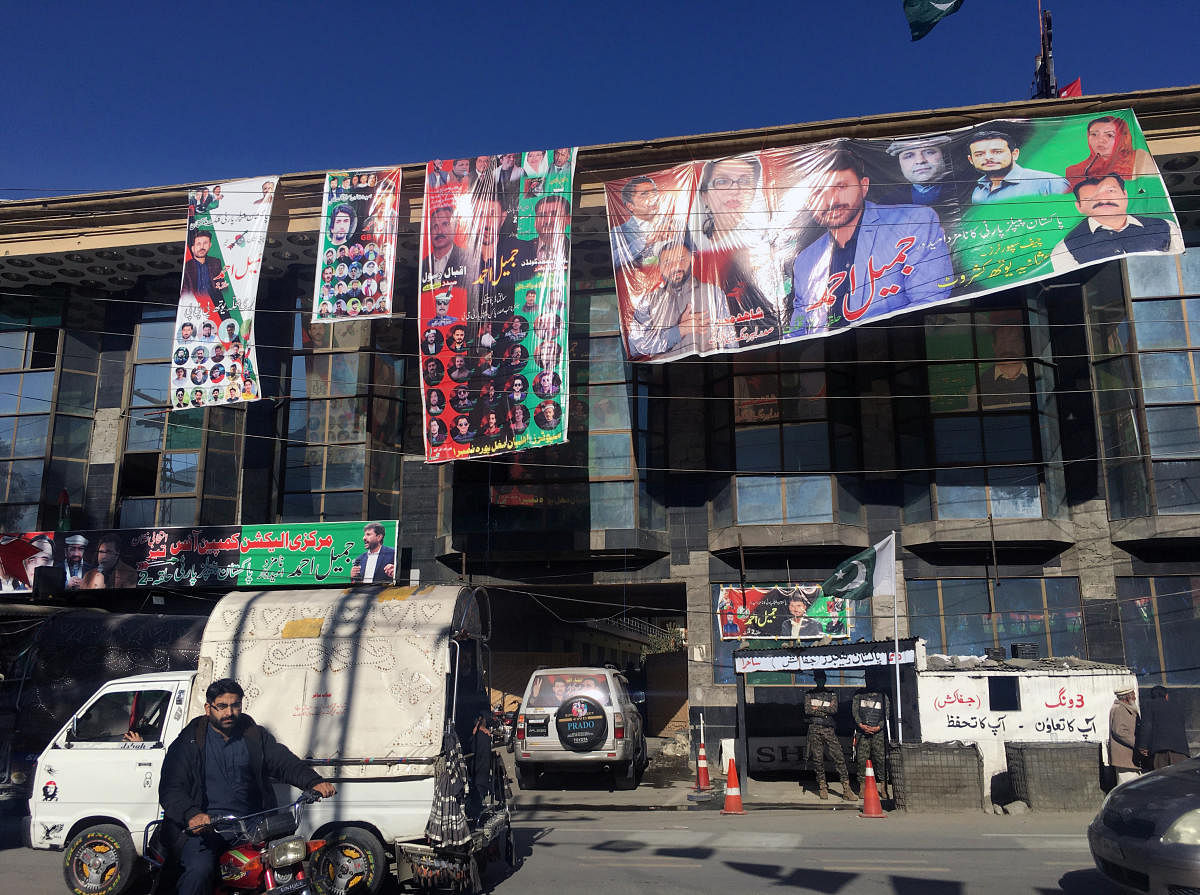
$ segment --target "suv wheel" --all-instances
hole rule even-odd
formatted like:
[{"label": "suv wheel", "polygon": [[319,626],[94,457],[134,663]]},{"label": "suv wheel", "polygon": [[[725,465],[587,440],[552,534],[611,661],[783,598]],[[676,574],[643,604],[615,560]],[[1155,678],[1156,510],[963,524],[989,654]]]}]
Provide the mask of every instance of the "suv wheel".
[{"label": "suv wheel", "polygon": [[536,786],[536,770],[529,765],[517,762],[515,766],[516,780],[521,791],[533,790]]}]

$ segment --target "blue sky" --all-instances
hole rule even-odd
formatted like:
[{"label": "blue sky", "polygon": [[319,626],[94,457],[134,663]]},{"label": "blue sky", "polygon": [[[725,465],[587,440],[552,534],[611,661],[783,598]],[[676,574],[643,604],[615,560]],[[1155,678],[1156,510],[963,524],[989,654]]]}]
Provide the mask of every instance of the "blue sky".
[{"label": "blue sky", "polygon": [[[12,199],[354,166],[393,164],[540,146],[597,144],[1027,98],[1038,46],[1036,0],[970,0],[922,41],[911,43],[900,0],[805,0],[801,2],[669,3],[627,2],[538,4],[249,2],[182,5],[135,1],[114,7],[81,2],[32,4],[3,0],[7,39],[0,63],[5,90],[0,158],[0,198]],[[1056,64],[1060,85],[1081,75],[1086,94],[1196,84],[1194,45],[1200,13],[1190,0],[1137,3],[1108,0],[1043,0],[1054,15]]]}]

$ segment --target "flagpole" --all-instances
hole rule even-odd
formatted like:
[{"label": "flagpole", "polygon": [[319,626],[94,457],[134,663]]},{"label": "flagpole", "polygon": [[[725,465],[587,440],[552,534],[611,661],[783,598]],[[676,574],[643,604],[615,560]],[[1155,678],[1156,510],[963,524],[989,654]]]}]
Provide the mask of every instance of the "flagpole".
[{"label": "flagpole", "polygon": [[902,705],[900,697],[900,672],[898,626],[898,589],[895,585],[896,576],[895,553],[895,531],[893,530],[890,536],[892,540],[892,561],[893,619],[894,642],[893,659],[895,683],[895,700],[897,720],[897,735],[896,740],[897,744],[902,744],[903,740],[902,729]]}]

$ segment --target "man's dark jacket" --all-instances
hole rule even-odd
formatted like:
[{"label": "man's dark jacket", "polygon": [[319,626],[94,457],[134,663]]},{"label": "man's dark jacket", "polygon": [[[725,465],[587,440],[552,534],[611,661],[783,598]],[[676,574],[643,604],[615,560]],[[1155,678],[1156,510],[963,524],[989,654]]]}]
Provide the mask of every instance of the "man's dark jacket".
[{"label": "man's dark jacket", "polygon": [[1138,728],[1136,746],[1139,750],[1144,748],[1152,756],[1157,753],[1169,751],[1188,756],[1190,751],[1183,718],[1181,702],[1160,698],[1152,698],[1144,703],[1140,724]]},{"label": "man's dark jacket", "polygon": [[[200,813],[206,813],[205,768],[204,761],[206,736],[219,735],[212,729],[206,715],[192,719],[170,746],[164,759],[159,789],[159,800],[164,812],[163,843],[175,843],[191,818]],[[270,782],[272,778],[302,789],[310,788],[324,779],[245,714],[238,723],[249,752],[252,783],[257,789],[261,811],[276,807],[276,799]]]}]

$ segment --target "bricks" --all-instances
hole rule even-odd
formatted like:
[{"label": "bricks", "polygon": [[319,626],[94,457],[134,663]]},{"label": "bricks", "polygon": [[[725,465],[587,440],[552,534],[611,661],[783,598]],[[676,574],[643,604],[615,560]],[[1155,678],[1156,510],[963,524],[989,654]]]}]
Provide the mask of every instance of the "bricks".
[{"label": "bricks", "polygon": [[975,744],[926,744],[896,745],[889,750],[888,758],[892,771],[892,781],[897,809],[909,811],[964,812],[984,810],[983,758]]}]

